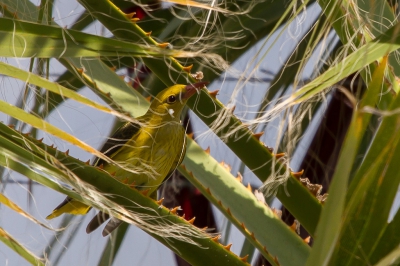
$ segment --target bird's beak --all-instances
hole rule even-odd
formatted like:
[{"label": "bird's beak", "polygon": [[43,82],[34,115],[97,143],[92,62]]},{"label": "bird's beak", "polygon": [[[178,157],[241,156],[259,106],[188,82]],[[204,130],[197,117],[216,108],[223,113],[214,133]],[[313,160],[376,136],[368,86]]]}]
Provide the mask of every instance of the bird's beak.
[{"label": "bird's beak", "polygon": [[192,96],[198,91],[208,84],[210,83],[208,82],[204,81],[206,82],[200,82],[193,84],[186,85],[185,90],[186,88],[186,91],[183,96],[182,98],[184,99],[188,99]]}]

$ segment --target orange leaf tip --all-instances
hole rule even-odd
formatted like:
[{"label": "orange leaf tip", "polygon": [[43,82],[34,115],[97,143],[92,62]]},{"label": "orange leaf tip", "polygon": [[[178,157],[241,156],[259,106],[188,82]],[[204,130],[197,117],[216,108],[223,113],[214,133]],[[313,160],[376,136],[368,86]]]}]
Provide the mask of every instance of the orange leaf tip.
[{"label": "orange leaf tip", "polygon": [[194,133],[191,133],[187,134],[187,136],[188,137],[193,140]]},{"label": "orange leaf tip", "polygon": [[219,240],[221,236],[219,235],[216,236],[211,238],[211,240],[218,243],[218,239]]},{"label": "orange leaf tip", "polygon": [[148,192],[149,194],[150,189],[146,189],[146,190],[141,191],[141,195],[142,194],[145,196],[147,196]]},{"label": "orange leaf tip", "polygon": [[243,181],[243,177],[239,171],[236,177],[236,180],[240,182],[241,184]]},{"label": "orange leaf tip", "polygon": [[221,207],[222,205],[222,204],[221,200],[218,200],[218,203]]},{"label": "orange leaf tip", "polygon": [[243,257],[239,259],[242,260],[240,261],[247,262],[247,260],[249,256],[248,254]]},{"label": "orange leaf tip", "polygon": [[158,43],[157,45],[158,47],[163,49],[167,47],[168,47],[169,43],[165,42],[166,43]]},{"label": "orange leaf tip", "polygon": [[152,97],[150,96],[149,96],[145,98],[148,102],[151,102]]},{"label": "orange leaf tip", "polygon": [[188,73],[190,73],[191,70],[193,66],[193,64],[185,67],[182,67],[182,70]]},{"label": "orange leaf tip", "polygon": [[164,197],[155,202],[159,205],[163,205],[162,204],[164,200]]},{"label": "orange leaf tip", "polygon": [[210,146],[208,146],[208,148],[204,150],[207,154],[210,154]]},{"label": "orange leaf tip", "polygon": [[84,68],[77,68],[77,72],[80,74],[83,74],[85,72]]},{"label": "orange leaf tip", "polygon": [[116,173],[115,171],[109,174],[112,176],[115,177]]},{"label": "orange leaf tip", "polygon": [[150,32],[146,32],[145,34],[147,37],[151,36],[152,31],[148,31]]},{"label": "orange leaf tip", "polygon": [[115,72],[117,69],[117,67],[115,66],[111,66],[110,69],[111,71]]},{"label": "orange leaf tip", "polygon": [[180,206],[178,206],[174,208],[169,211],[173,214],[176,214],[177,212],[180,208]]},{"label": "orange leaf tip", "polygon": [[209,92],[209,95],[213,98],[215,99],[218,94],[219,90],[214,90],[216,91]]},{"label": "orange leaf tip", "polygon": [[293,176],[297,178],[299,178],[304,174],[304,170],[302,170],[298,172],[291,172],[292,176]]},{"label": "orange leaf tip", "polygon": [[184,214],[180,217],[183,219],[185,219],[185,213],[182,213]]},{"label": "orange leaf tip", "polygon": [[232,115],[233,114],[236,108],[236,105],[235,105],[229,109],[229,111]]},{"label": "orange leaf tip", "polygon": [[191,218],[193,219],[188,220],[189,223],[193,225],[196,218],[196,217]]},{"label": "orange leaf tip", "polygon": [[69,153],[69,149],[68,148],[65,152],[65,156],[66,154],[68,157]]},{"label": "orange leaf tip", "polygon": [[251,183],[248,183],[247,187],[247,191],[248,189],[251,193],[252,192],[252,188],[250,184]]},{"label": "orange leaf tip", "polygon": [[208,226],[206,226],[200,229],[202,231],[206,231],[208,228]]},{"label": "orange leaf tip", "polygon": [[232,214],[229,207],[228,209],[227,207],[227,212],[231,217],[232,215]]},{"label": "orange leaf tip", "polygon": [[309,236],[304,239],[302,240],[307,244],[309,244],[310,240],[310,236]]},{"label": "orange leaf tip", "polygon": [[277,154],[273,154],[273,156],[274,156],[278,159],[284,157],[285,155],[285,153],[279,153]]},{"label": "orange leaf tip", "polygon": [[103,169],[104,168],[104,164],[100,164],[98,167],[98,168]]},{"label": "orange leaf tip", "polygon": [[140,20],[139,18],[134,18],[130,19],[131,22],[136,23],[137,21],[141,21]]},{"label": "orange leaf tip", "polygon": [[224,249],[230,251],[232,244],[227,244],[229,245],[223,246]]},{"label": "orange leaf tip", "polygon": [[42,143],[44,138],[42,138],[40,139],[36,140],[41,143]]},{"label": "orange leaf tip", "polygon": [[228,171],[230,172],[232,168],[231,167],[229,164],[224,161],[221,161],[220,164],[222,166]]},{"label": "orange leaf tip", "polygon": [[206,190],[208,194],[211,194],[210,188],[207,188]]},{"label": "orange leaf tip", "polygon": [[293,223],[290,227],[292,231],[296,232],[297,227],[297,223],[295,222],[293,222]]},{"label": "orange leaf tip", "polygon": [[261,132],[253,134],[254,137],[259,141],[261,136],[265,133],[264,132]]},{"label": "orange leaf tip", "polygon": [[16,126],[11,124],[9,125],[8,126],[8,127],[14,129],[15,127]]},{"label": "orange leaf tip", "polygon": [[240,226],[245,230],[246,230],[244,223],[242,222]]},{"label": "orange leaf tip", "polygon": [[126,179],[122,180],[123,185],[124,184],[128,184],[128,178],[124,178]]},{"label": "orange leaf tip", "polygon": [[130,185],[129,183],[129,187],[132,189],[136,189],[136,183],[134,180]]},{"label": "orange leaf tip", "polygon": [[90,158],[89,160],[85,162],[86,165],[90,165]]},{"label": "orange leaf tip", "polygon": [[250,235],[251,237],[251,238],[255,240],[255,236],[253,231]]},{"label": "orange leaf tip", "polygon": [[132,19],[136,14],[136,12],[132,12],[132,13],[125,14],[125,15],[128,19]]}]

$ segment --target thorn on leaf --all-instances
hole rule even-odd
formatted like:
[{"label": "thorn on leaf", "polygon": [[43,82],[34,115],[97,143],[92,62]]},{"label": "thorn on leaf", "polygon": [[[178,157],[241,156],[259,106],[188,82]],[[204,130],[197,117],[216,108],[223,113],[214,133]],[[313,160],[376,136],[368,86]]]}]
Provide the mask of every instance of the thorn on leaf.
[{"label": "thorn on leaf", "polygon": [[219,90],[214,90],[216,91],[209,92],[209,95],[213,98],[215,99],[218,94]]},{"label": "thorn on leaf", "polygon": [[182,70],[188,73],[190,73],[191,70],[193,66],[193,63],[192,65],[186,66],[182,68]]},{"label": "thorn on leaf", "polygon": [[165,49],[167,46],[168,48],[169,43],[165,42],[166,43],[159,43],[156,45],[160,48]]},{"label": "thorn on leaf", "polygon": [[264,133],[265,132],[261,132],[253,134],[254,137],[259,141],[261,137]]},{"label": "thorn on leaf", "polygon": [[248,254],[243,257],[239,259],[242,260],[240,261],[247,262],[247,260],[249,256]]},{"label": "thorn on leaf", "polygon": [[164,197],[155,202],[159,205],[163,205],[162,204],[164,200]]},{"label": "thorn on leaf", "polygon": [[176,214],[177,212],[180,208],[180,206],[178,206],[174,208],[169,211],[173,214]]},{"label": "thorn on leaf", "polygon": [[225,246],[223,246],[224,249],[230,251],[232,244],[232,243]]},{"label": "thorn on leaf", "polygon": [[221,236],[219,235],[216,236],[211,238],[211,240],[218,243],[219,241],[217,240],[219,240]]}]

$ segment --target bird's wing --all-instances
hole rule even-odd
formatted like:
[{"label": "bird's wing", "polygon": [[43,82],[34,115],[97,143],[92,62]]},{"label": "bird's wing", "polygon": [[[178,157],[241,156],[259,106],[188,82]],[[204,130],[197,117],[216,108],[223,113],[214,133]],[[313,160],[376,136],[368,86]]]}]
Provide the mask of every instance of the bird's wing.
[{"label": "bird's wing", "polygon": [[[122,126],[116,131],[114,133],[106,142],[103,146],[100,152],[105,154],[106,156],[110,157],[122,147],[139,132],[140,126],[140,125],[132,123],[127,123]],[[98,158],[96,156],[96,158],[93,165],[98,166],[105,163],[104,159]]]},{"label": "bird's wing", "polygon": [[[115,153],[122,147],[139,132],[140,126],[137,124],[127,123],[122,126],[109,138],[100,151],[106,155],[106,156],[111,157]],[[86,231],[88,234],[95,230],[102,224],[110,218],[108,214],[100,211],[96,216],[92,218],[92,219],[87,226]],[[102,164],[106,162],[101,158],[96,158],[94,163],[95,167]]]},{"label": "bird's wing", "polygon": [[[117,130],[106,142],[100,151],[110,158],[119,148],[124,146],[126,142],[134,136],[139,131],[140,127],[138,124],[126,123]],[[45,218],[50,219],[57,217],[63,213],[80,214],[82,215],[87,213],[91,208],[91,207],[84,204],[73,199],[67,196],[64,201],[55,208],[51,214]],[[105,163],[104,159],[96,158],[94,161],[93,165],[97,166]]]},{"label": "bird's wing", "polygon": [[[183,137],[184,136],[182,144],[182,149],[180,153],[178,153],[174,161],[174,162],[171,167],[169,172],[164,181],[165,182],[173,173],[176,169],[182,162],[185,156],[186,152],[186,135],[184,131]],[[183,128],[182,129],[183,131]]]},{"label": "bird's wing", "polygon": [[[186,132],[184,132],[184,136],[183,140],[181,153],[180,153],[176,156],[175,160],[170,169],[168,174],[164,180],[163,179],[163,183],[167,181],[173,174],[176,169],[182,162],[185,156],[186,152],[186,146],[187,142],[186,137]],[[150,197],[152,196],[153,199],[157,200],[157,189]],[[161,192],[160,196],[165,195],[166,192],[165,187]]]},{"label": "bird's wing", "polygon": [[[183,134],[184,137],[182,143],[182,149],[180,153],[178,153],[171,167],[167,176],[166,175],[166,179],[169,178],[176,169],[182,162],[184,158],[186,151],[186,136],[187,135]],[[104,222],[109,218],[105,219],[104,218],[106,217],[101,211],[97,216],[92,219],[87,228],[87,233],[91,232],[96,229]],[[115,230],[122,222],[122,221],[116,218],[112,217],[111,218],[111,219],[103,230],[102,235],[106,236]],[[150,195],[150,197],[156,200],[157,198],[157,190]],[[183,129],[182,127],[182,131],[184,131]]]}]

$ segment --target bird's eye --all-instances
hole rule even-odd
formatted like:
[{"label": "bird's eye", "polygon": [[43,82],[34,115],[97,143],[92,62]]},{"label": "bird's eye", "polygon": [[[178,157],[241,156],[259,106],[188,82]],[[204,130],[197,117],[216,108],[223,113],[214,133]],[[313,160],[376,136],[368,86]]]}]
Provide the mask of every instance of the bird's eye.
[{"label": "bird's eye", "polygon": [[167,103],[171,104],[175,102],[176,100],[176,99],[175,95],[170,95],[167,100]]}]

